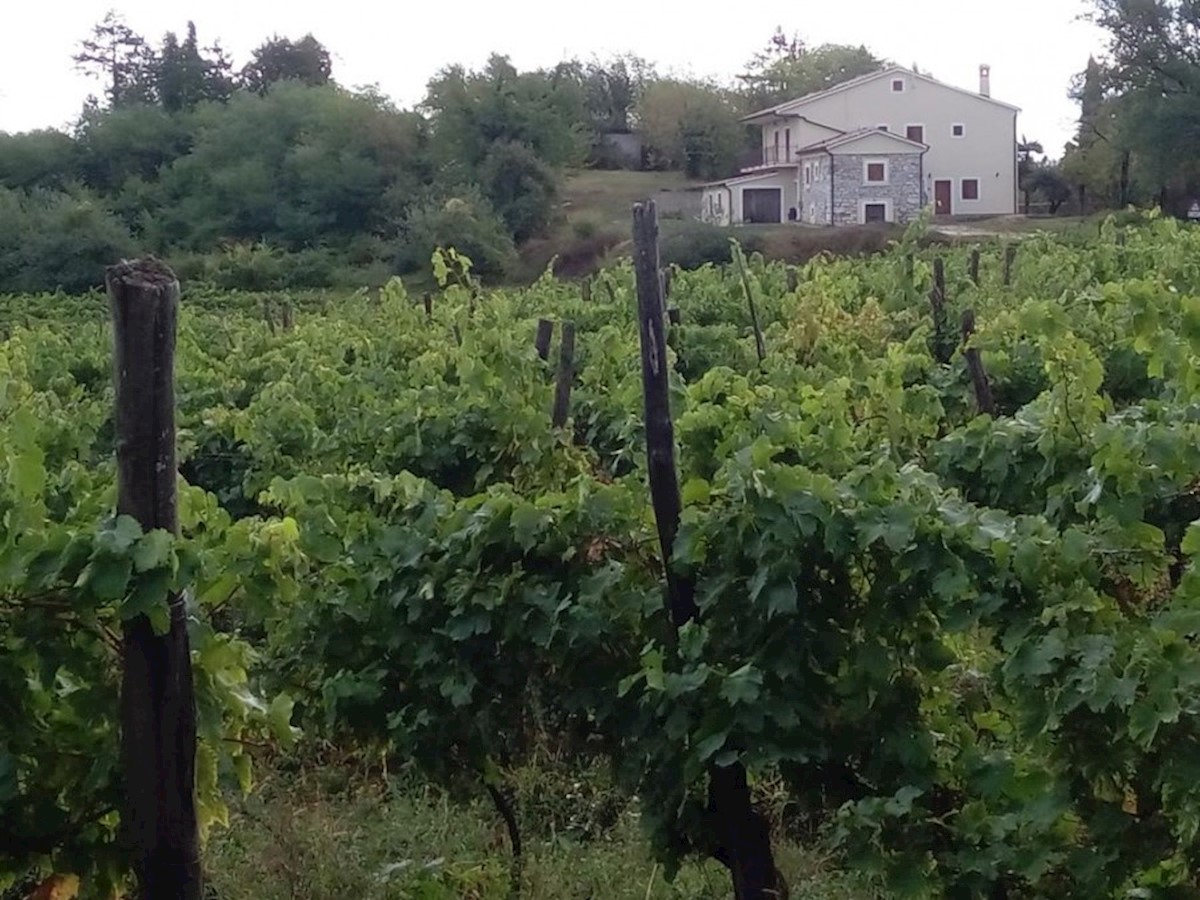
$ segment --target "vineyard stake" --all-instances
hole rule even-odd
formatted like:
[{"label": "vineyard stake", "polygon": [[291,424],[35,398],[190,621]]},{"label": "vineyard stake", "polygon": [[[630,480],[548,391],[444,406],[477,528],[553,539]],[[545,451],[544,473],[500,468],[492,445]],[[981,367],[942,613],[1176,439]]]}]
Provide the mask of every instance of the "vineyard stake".
[{"label": "vineyard stake", "polygon": [[1006,247],[1005,251],[1003,275],[1003,282],[1004,286],[1011,286],[1013,267],[1017,253],[1017,245],[1011,244]]},{"label": "vineyard stake", "polygon": [[994,400],[979,349],[970,345],[970,340],[975,330],[975,316],[973,308],[963,311],[961,323],[964,356],[973,385],[979,412],[991,415],[995,413]]},{"label": "vineyard stake", "polygon": [[584,278],[581,283],[581,298],[586,303],[590,303],[592,300],[592,284],[590,278]]},{"label": "vineyard stake", "polygon": [[934,330],[933,343],[934,357],[943,364],[949,361],[946,336],[947,326],[947,316],[945,306],[945,277],[944,262],[941,257],[936,257],[934,261],[934,283],[930,293],[930,300]]},{"label": "vineyard stake", "polygon": [[[149,900],[200,900],[202,887],[196,800],[194,792],[197,727],[193,680],[184,596],[169,596],[169,632],[156,635],[147,616],[138,615],[123,624],[120,718],[121,761],[125,793],[121,827],[142,895]],[[118,514],[133,516],[146,532],[157,528],[178,534],[174,367],[176,328],[180,288],[174,273],[159,261],[149,258],[114,265],[105,272],[113,324]]]},{"label": "vineyard stake", "polygon": [[749,277],[740,248],[733,255],[739,272],[751,319],[755,340],[756,353],[760,364],[765,360],[765,344],[760,326]]},{"label": "vineyard stake", "polygon": [[427,319],[432,319],[433,309],[433,300],[431,292],[426,291],[423,295],[423,302],[425,314]]},{"label": "vineyard stake", "polygon": [[[670,413],[662,289],[659,273],[658,227],[655,204],[651,201],[633,207],[633,233],[647,456],[651,496],[657,526],[667,587],[667,608],[675,630],[699,617],[693,582],[673,572],[672,553],[682,508],[675,454],[673,426]],[[768,824],[753,806],[744,766],[740,762],[724,766],[709,766],[709,808],[718,846],[713,855],[730,870],[736,900],[760,900],[787,895],[773,860]]]},{"label": "vineyard stake", "polygon": [[681,316],[680,309],[676,306],[671,306],[667,308],[668,321],[670,325],[679,325],[681,322]]},{"label": "vineyard stake", "polygon": [[973,284],[978,288],[980,281],[980,249],[974,248],[971,252],[969,260],[969,276]]},{"label": "vineyard stake", "polygon": [[796,266],[788,266],[786,270],[786,283],[788,293],[793,293],[797,291],[799,284],[799,274]]},{"label": "vineyard stake", "polygon": [[566,425],[569,414],[571,391],[574,372],[575,325],[571,322],[562,322],[559,365],[557,375],[552,421],[553,427],[560,428]]},{"label": "vineyard stake", "polygon": [[543,318],[538,320],[535,338],[535,349],[540,359],[544,362],[548,360],[553,331],[553,321]]}]

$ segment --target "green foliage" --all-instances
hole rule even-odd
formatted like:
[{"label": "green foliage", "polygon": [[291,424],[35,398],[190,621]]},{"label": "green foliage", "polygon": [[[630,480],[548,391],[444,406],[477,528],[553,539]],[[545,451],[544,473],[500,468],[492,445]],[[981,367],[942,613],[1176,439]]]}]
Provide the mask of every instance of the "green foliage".
[{"label": "green foliage", "polygon": [[104,284],[104,267],[129,254],[134,243],[128,231],[97,197],[85,190],[74,188],[69,193],[40,189],[28,192],[0,189],[0,291],[14,292],[63,290],[69,292],[82,292]]},{"label": "green foliage", "polygon": [[557,183],[554,171],[527,147],[513,143],[497,143],[490,151],[480,167],[479,182],[481,189],[516,241],[523,241],[543,232],[549,224],[554,211],[557,194]]},{"label": "green foliage", "polygon": [[765,49],[750,61],[740,78],[748,110],[757,110],[827,89],[845,81],[880,70],[886,62],[877,57],[864,46],[825,44],[810,48],[796,36],[789,38],[778,28]]},{"label": "green foliage", "polygon": [[639,130],[655,163],[661,167],[682,169],[689,177],[720,177],[734,170],[746,133],[740,122],[738,111],[729,92],[697,82],[661,78],[649,84],[643,92],[638,108]]},{"label": "green foliage", "polygon": [[[881,880],[889,896],[1166,896],[1195,882],[1200,783],[1190,759],[1200,737],[1196,472],[1200,470],[1200,232],[1154,215],[1125,228],[1110,219],[1085,240],[1037,233],[1023,240],[1007,286],[999,253],[984,255],[979,286],[966,276],[969,248],[944,250],[950,315],[976,310],[974,343],[997,389],[998,415],[978,415],[960,350],[942,364],[929,355],[931,259],[917,225],[889,252],[865,259],[815,258],[795,275],[748,252],[744,268],[769,353],[756,360],[741,272],[714,265],[673,272],[672,297],[684,324],[669,328],[666,348],[685,510],[674,550],[679,574],[694,580],[701,617],[673,636],[664,608],[656,530],[647,490],[634,278],[628,264],[600,273],[586,302],[577,286],[545,276],[528,290],[482,292],[472,277],[484,258],[450,241],[428,251],[439,285],[427,310],[395,279],[373,297],[297,298],[287,328],[262,322],[263,295],[191,295],[184,300],[178,349],[183,532],[178,542],[114,519],[110,363],[101,301],[0,297],[0,616],[0,700],[17,711],[0,717],[0,819],[41,840],[3,870],[7,876],[68,864],[96,882],[123,874],[113,840],[113,658],[105,633],[134,613],[160,620],[166,595],[190,586],[205,725],[200,788],[207,820],[222,821],[219,786],[246,782],[241,739],[290,741],[293,729],[406,765],[455,792],[517,787],[550,738],[581,766],[611,763],[614,789],[637,808],[667,873],[712,850],[715,828],[706,804],[710,766],[745,764],[759,801],[777,804],[785,833],[827,832],[853,865]],[[532,343],[538,318],[574,321],[578,335],[571,427],[551,429],[552,379]],[[533,795],[527,820],[535,831],[563,816]],[[574,831],[603,829],[581,796]],[[440,211],[472,218],[467,203]]]},{"label": "green foliage", "polygon": [[242,82],[246,89],[258,93],[265,93],[270,86],[278,82],[293,80],[312,86],[324,85],[330,81],[332,72],[332,62],[329,51],[310,33],[297,41],[276,36],[264,42],[253,52],[251,61],[241,71]]},{"label": "green foliage", "polygon": [[432,202],[411,212],[405,223],[402,248],[397,261],[399,272],[412,272],[425,270],[435,249],[452,246],[472,259],[477,273],[486,277],[501,276],[515,261],[515,248],[504,223],[478,191],[470,190],[442,202]]}]

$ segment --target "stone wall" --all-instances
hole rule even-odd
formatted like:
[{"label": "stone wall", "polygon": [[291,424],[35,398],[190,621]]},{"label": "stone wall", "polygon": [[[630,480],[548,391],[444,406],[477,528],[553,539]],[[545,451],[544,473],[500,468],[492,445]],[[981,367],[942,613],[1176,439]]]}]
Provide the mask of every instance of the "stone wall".
[{"label": "stone wall", "polygon": [[[806,224],[823,225],[830,225],[830,187],[832,183],[831,157],[823,153],[803,158],[800,163],[800,181],[801,185],[799,219]],[[803,175],[804,168],[810,164],[819,170],[814,177],[811,184],[804,184]]]},{"label": "stone wall", "polygon": [[[835,156],[833,189],[834,225],[853,225],[862,223],[862,202],[889,202],[891,206],[891,220],[900,223],[909,222],[919,214],[921,205],[921,156],[914,154],[848,154]],[[864,165],[867,160],[886,160],[888,164],[888,184],[865,184]]]}]

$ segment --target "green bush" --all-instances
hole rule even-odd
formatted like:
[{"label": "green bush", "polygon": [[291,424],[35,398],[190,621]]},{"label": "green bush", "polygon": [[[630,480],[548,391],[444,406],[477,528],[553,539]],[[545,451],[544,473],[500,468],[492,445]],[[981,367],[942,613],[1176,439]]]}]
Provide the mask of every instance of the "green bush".
[{"label": "green bush", "polygon": [[477,189],[465,189],[457,196],[444,201],[427,203],[411,213],[404,224],[402,240],[397,254],[396,267],[400,273],[420,272],[428,270],[433,252],[440,247],[453,247],[471,258],[475,274],[493,278],[503,276],[515,262],[516,254],[512,238],[505,224]]},{"label": "green bush", "polygon": [[731,261],[730,237],[737,237],[747,254],[761,250],[761,242],[757,236],[750,233],[734,233],[732,229],[696,222],[689,222],[664,231],[660,244],[660,257],[663,265],[675,265],[685,269],[694,269],[708,263],[726,264]]},{"label": "green bush", "polygon": [[81,188],[68,191],[33,190],[25,191],[0,189],[0,292],[29,293],[58,290],[74,293],[82,292],[104,285],[104,267],[132,254],[134,243],[129,232],[95,195]]},{"label": "green bush", "polygon": [[554,171],[529,148],[519,143],[510,142],[497,145],[491,150],[480,168],[479,177],[482,190],[517,242],[545,232],[554,212],[557,195],[557,185]]}]

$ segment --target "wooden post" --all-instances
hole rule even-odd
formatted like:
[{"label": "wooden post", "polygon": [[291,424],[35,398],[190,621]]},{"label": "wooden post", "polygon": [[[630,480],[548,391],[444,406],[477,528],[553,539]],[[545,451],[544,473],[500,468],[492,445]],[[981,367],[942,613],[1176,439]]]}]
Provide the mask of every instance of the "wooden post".
[{"label": "wooden post", "polygon": [[262,299],[260,306],[262,315],[265,322],[268,326],[270,331],[273,335],[276,333],[276,328],[273,311],[273,306],[267,297]]},{"label": "wooden post", "polygon": [[293,330],[294,325],[293,308],[291,299],[283,301],[281,315],[281,324],[283,332],[289,332]]},{"label": "wooden post", "polygon": [[995,409],[993,396],[979,349],[968,345],[975,329],[975,316],[973,308],[963,311],[961,323],[964,356],[973,385],[979,412],[994,415]]},{"label": "wooden post", "polygon": [[[656,520],[666,581],[666,607],[675,630],[699,617],[694,584],[674,571],[672,564],[673,545],[678,530],[682,504],[676,464],[673,425],[670,412],[663,304],[659,274],[658,225],[655,204],[651,201],[633,207],[633,233],[648,470],[652,503]],[[716,846],[712,854],[730,870],[736,900],[767,900],[786,896],[786,889],[773,861],[768,824],[753,806],[744,766],[740,762],[724,766],[709,766],[709,809]]]},{"label": "wooden post", "polygon": [[980,281],[980,258],[981,254],[979,248],[974,248],[971,252],[969,260],[969,275],[973,284],[978,288]]},{"label": "wooden post", "polygon": [[592,284],[590,278],[585,278],[581,283],[581,296],[583,301],[589,303],[592,301]]},{"label": "wooden post", "polygon": [[552,338],[553,328],[553,321],[542,318],[537,321],[537,329],[535,339],[535,348],[539,357],[543,361],[547,361],[549,356],[549,351]]},{"label": "wooden post", "polygon": [[425,313],[427,319],[432,319],[433,309],[433,300],[431,292],[426,291],[423,296],[423,302]]},{"label": "wooden post", "polygon": [[744,293],[747,301],[754,335],[757,357],[761,364],[765,359],[765,345],[758,318],[749,277],[742,254],[738,251],[733,254],[740,274]]},{"label": "wooden post", "polygon": [[1003,282],[1004,286],[1011,286],[1013,268],[1017,252],[1017,245],[1011,244],[1006,247],[1005,252],[1003,274]]},{"label": "wooden post", "polygon": [[796,266],[788,266],[786,270],[786,283],[788,292],[793,293],[798,289],[799,283],[799,274]]},{"label": "wooden post", "polygon": [[567,321],[562,323],[559,361],[552,418],[553,427],[560,428],[565,426],[569,417],[570,400],[574,371],[575,328],[574,323]]},{"label": "wooden post", "polygon": [[673,276],[673,270],[668,266],[662,269],[662,294],[664,302],[664,306],[669,300],[671,295]]},{"label": "wooden post", "polygon": [[930,295],[930,300],[934,330],[933,341],[933,350],[935,358],[942,363],[949,362],[949,353],[947,337],[947,315],[945,307],[945,275],[944,262],[941,257],[936,257],[934,261],[934,283]]},{"label": "wooden post", "polygon": [[[139,615],[123,624],[120,715],[121,759],[125,795],[121,824],[142,896],[151,900],[198,900],[203,895],[196,803],[194,791],[197,730],[193,678],[184,597],[170,596],[168,633],[156,634],[147,616]],[[172,270],[150,257],[112,266],[105,273],[113,323],[118,514],[133,516],[146,531],[157,529],[178,533],[174,366],[179,284]]]},{"label": "wooden post", "polygon": [[616,304],[617,300],[613,286],[610,278],[606,277],[602,279],[602,283],[608,296],[609,302],[614,305]]},{"label": "wooden post", "polygon": [[915,289],[915,257],[913,253],[907,253],[905,259],[905,274],[908,286]]},{"label": "wooden post", "polygon": [[676,306],[670,306],[667,311],[668,317],[668,322],[672,325],[679,325],[681,322],[681,314],[679,308]]}]

